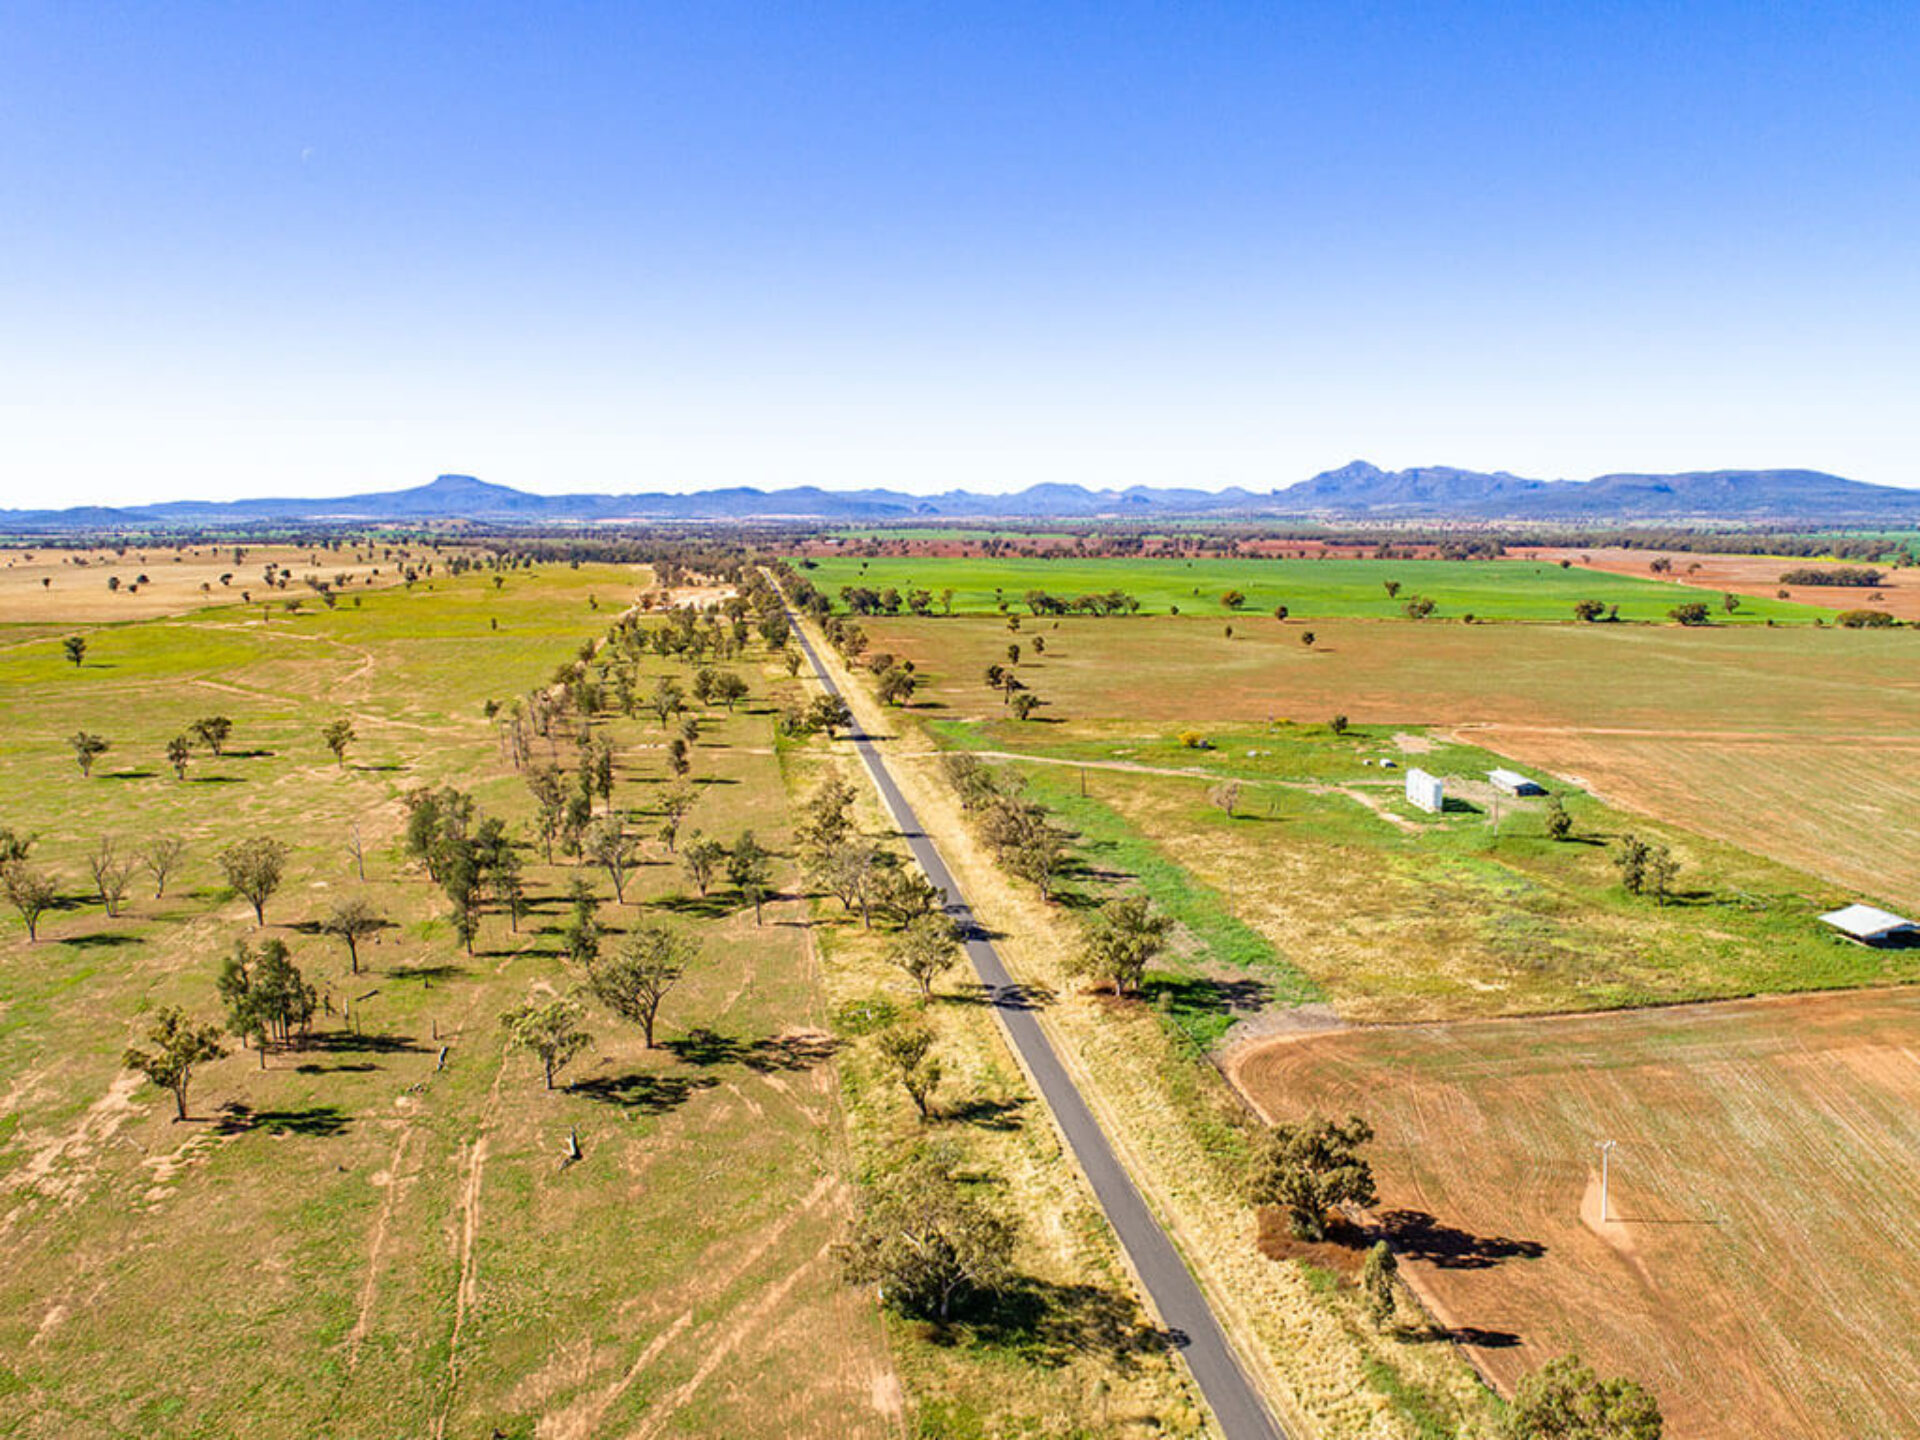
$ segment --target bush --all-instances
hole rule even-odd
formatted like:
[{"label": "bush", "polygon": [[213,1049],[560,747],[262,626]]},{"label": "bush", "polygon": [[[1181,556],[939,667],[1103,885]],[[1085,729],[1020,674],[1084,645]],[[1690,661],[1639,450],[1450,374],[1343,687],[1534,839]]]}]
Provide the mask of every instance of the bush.
[{"label": "bush", "polygon": [[1892,615],[1881,611],[1856,609],[1841,612],[1837,618],[1839,625],[1848,628],[1891,628],[1897,623]]},{"label": "bush", "polygon": [[1871,588],[1878,586],[1883,578],[1879,570],[1868,567],[1841,566],[1830,568],[1797,568],[1784,573],[1779,579],[1782,586],[1817,585]]}]

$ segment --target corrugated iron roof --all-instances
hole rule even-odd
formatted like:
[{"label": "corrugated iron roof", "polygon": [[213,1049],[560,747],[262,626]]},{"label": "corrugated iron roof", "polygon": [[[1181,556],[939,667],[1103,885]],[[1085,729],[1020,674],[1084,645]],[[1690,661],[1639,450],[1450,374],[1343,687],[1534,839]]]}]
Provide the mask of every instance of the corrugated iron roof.
[{"label": "corrugated iron roof", "polygon": [[1866,939],[1914,928],[1914,922],[1873,906],[1857,903],[1820,916],[1821,921],[1856,938]]}]

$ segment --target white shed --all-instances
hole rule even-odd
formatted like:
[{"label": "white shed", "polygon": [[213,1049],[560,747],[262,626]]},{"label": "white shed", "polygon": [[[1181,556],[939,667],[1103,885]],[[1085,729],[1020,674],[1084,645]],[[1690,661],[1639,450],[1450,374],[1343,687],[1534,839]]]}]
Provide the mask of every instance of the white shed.
[{"label": "white shed", "polygon": [[1820,916],[1823,922],[1862,944],[1871,945],[1909,943],[1920,938],[1920,927],[1910,920],[1872,906],[1857,903]]},{"label": "white shed", "polygon": [[1405,794],[1408,803],[1428,813],[1439,814],[1443,812],[1445,800],[1443,780],[1416,767],[1406,771]]},{"label": "white shed", "polygon": [[1520,773],[1508,769],[1500,768],[1488,772],[1489,781],[1498,790],[1514,796],[1536,796],[1546,794],[1544,787]]}]

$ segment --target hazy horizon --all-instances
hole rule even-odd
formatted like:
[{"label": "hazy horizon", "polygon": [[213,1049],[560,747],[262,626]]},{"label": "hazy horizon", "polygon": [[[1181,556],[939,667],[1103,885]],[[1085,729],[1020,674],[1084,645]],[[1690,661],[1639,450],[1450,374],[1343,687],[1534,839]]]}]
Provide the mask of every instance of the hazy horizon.
[{"label": "hazy horizon", "polygon": [[1010,491],[1045,482],[1272,490],[1362,455],[1389,469],[1432,463],[1549,478],[1733,468],[1809,468],[1875,483],[1918,487],[1919,176],[1906,143],[1920,126],[1920,9],[1610,6],[1311,7],[615,8],[168,7],[107,12],[22,2],[0,16],[0,183],[9,315],[0,347],[0,505],[14,508],[391,491],[457,472],[536,493],[786,488]]}]

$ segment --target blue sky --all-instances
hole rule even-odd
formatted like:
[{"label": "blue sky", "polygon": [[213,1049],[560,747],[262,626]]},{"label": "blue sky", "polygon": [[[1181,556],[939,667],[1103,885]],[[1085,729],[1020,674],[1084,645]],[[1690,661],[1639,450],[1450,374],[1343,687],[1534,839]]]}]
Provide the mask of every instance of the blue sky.
[{"label": "blue sky", "polygon": [[677,490],[729,484],[1005,489],[1041,481],[1275,487],[1357,457],[1580,477],[1611,470],[1798,464],[1895,485],[1920,480],[1920,6],[1729,4],[372,5],[0,3],[0,505],[389,489],[455,470],[534,490]]}]

